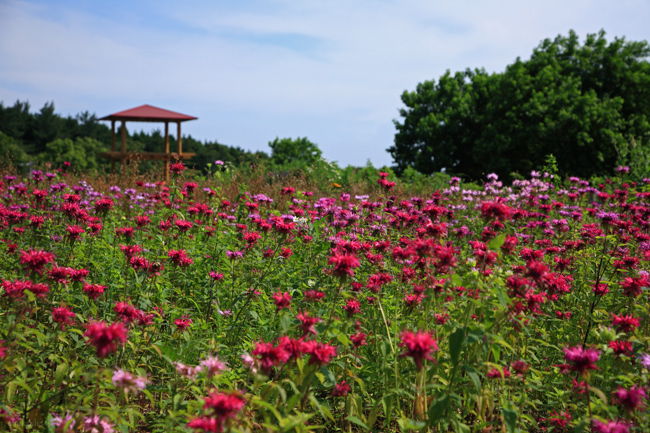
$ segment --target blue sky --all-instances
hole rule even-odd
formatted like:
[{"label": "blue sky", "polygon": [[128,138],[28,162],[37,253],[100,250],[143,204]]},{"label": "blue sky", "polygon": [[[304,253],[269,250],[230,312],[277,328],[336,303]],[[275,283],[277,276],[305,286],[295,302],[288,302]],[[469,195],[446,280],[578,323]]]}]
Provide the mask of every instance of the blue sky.
[{"label": "blue sky", "polygon": [[[581,39],[604,28],[609,39],[650,40],[650,0],[531,0],[447,0],[307,0],[173,1],[0,0],[0,100],[6,105],[28,100],[34,111],[53,100],[57,111],[65,115],[89,111],[101,116],[147,103],[200,118],[184,124],[182,132],[200,140],[213,140],[247,149],[270,151],[267,143],[277,137],[306,137],[319,145],[325,158],[344,164],[364,165],[368,159],[377,166],[393,163],[385,149],[392,145],[403,91],[413,91],[418,83],[439,77],[446,72],[482,67],[491,72],[501,72],[518,57],[528,58],[540,41],[575,30]],[[126,126],[133,130],[150,130],[151,124],[133,123]]]}]

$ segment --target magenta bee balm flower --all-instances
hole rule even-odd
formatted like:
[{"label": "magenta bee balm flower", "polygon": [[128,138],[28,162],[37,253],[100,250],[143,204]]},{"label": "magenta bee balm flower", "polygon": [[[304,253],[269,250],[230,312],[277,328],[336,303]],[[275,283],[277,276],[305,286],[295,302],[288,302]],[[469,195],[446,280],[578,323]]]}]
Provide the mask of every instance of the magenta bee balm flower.
[{"label": "magenta bee balm flower", "polygon": [[423,358],[433,362],[432,353],[438,350],[437,342],[430,333],[419,331],[415,333],[408,331],[403,331],[401,335],[401,342],[397,345],[406,349],[401,355],[402,357],[407,356],[412,357],[416,365],[417,370],[421,370],[423,366]]},{"label": "magenta bee balm flower", "polygon": [[593,349],[584,349],[577,346],[575,347],[570,347],[564,348],[565,355],[564,358],[571,363],[570,369],[579,373],[582,374],[588,373],[589,370],[599,370],[595,363],[599,358],[599,352]]}]

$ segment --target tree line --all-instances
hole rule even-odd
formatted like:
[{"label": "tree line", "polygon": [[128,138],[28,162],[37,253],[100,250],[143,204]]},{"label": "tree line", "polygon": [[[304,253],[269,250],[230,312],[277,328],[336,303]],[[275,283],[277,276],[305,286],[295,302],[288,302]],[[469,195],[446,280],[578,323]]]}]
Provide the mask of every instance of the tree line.
[{"label": "tree line", "polygon": [[[65,161],[71,162],[75,168],[82,171],[91,170],[107,170],[110,166],[109,160],[99,157],[98,153],[110,150],[111,134],[109,126],[99,121],[96,115],[86,111],[73,116],[65,117],[56,113],[54,103],[48,101],[38,112],[31,112],[29,102],[17,101],[11,106],[7,105],[0,101],[0,154],[3,158],[8,156],[17,164],[49,162],[59,166]],[[271,160],[271,155],[261,151],[252,152],[239,147],[222,144],[217,141],[198,141],[190,135],[183,135],[183,151],[197,155],[186,162],[189,167],[203,170],[208,164],[219,160],[236,165]],[[151,132],[129,132],[127,127],[127,147],[128,151],[147,152],[161,152],[164,148],[164,137],[159,129]],[[170,148],[175,149],[176,137],[170,134]],[[141,168],[147,170],[154,162],[144,161]]]},{"label": "tree line", "polygon": [[650,50],[647,41],[636,42],[618,38],[608,43],[604,31],[588,35],[582,45],[575,31],[568,35],[542,41],[527,61],[518,58],[501,73],[488,73],[483,69],[466,70],[452,74],[449,70],[437,80],[431,80],[418,84],[415,91],[405,91],[400,98],[406,107],[400,110],[401,119],[395,121],[396,132],[394,145],[387,149],[394,159],[396,173],[403,173],[408,167],[426,175],[441,171],[471,179],[484,179],[487,173],[496,172],[502,179],[511,179],[540,169],[549,155],[555,156],[559,174],[586,177],[611,175],[618,165],[631,165],[638,175],[650,176],[650,65],[647,60]]}]

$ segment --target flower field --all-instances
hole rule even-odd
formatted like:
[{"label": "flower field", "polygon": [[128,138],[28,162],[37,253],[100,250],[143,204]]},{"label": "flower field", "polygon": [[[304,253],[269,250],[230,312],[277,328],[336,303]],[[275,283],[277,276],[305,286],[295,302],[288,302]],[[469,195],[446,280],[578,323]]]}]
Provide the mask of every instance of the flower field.
[{"label": "flower field", "polygon": [[198,178],[172,163],[173,181],[168,185],[131,179],[81,178],[61,172],[2,173],[0,216],[0,431],[103,432],[341,431],[574,432],[624,433],[650,431],[646,400],[650,354],[649,326],[650,190],[648,182],[633,183],[624,167],[616,178],[596,185],[574,177],[563,182],[535,173],[506,187],[492,174],[481,188],[467,188],[455,177],[443,188],[417,197],[383,172],[363,195],[330,186],[307,192],[291,182],[259,184],[259,191],[240,184],[236,192],[219,177]]}]

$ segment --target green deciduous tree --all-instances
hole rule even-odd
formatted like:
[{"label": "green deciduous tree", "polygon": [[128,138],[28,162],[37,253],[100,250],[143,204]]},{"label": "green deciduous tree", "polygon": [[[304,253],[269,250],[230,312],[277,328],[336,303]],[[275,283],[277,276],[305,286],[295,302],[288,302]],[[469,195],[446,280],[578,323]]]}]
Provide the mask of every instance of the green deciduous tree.
[{"label": "green deciduous tree", "polygon": [[604,32],[588,35],[582,46],[572,30],[568,37],[559,36],[553,40],[547,39],[536,48],[529,60],[523,61],[519,58],[502,73],[489,74],[481,69],[445,74],[437,81],[427,81],[419,84],[414,92],[404,92],[401,99],[407,108],[400,110],[402,121],[396,121],[395,145],[388,149],[396,164],[398,174],[410,167],[428,175],[441,170],[477,179],[492,171],[506,178],[511,172],[527,173],[542,166],[546,155],[551,154],[556,156],[560,174],[586,176],[610,174],[621,157],[620,149],[628,142],[647,143],[650,135],[650,65],[646,59],[650,53],[647,42],[627,42],[622,37],[608,43]]},{"label": "green deciduous tree", "polygon": [[279,165],[312,164],[320,159],[322,153],[316,144],[312,142],[305,137],[301,138],[296,139],[286,138],[281,139],[277,138],[268,144],[272,150],[271,158],[274,163]]},{"label": "green deciduous tree", "polygon": [[61,166],[65,160],[70,162],[73,168],[80,171],[88,171],[100,169],[102,163],[106,163],[98,155],[98,153],[107,150],[107,146],[97,140],[86,137],[82,137],[75,140],[67,139],[58,139],[46,144],[46,151],[42,153],[38,156],[45,162],[50,162],[57,166]]},{"label": "green deciduous tree", "polygon": [[0,158],[5,161],[9,160],[14,163],[21,163],[27,161],[27,155],[16,140],[10,137],[2,132],[0,132]]}]

